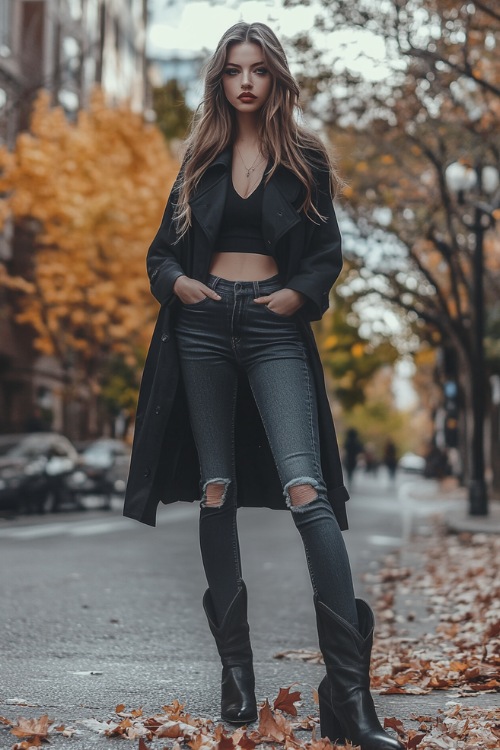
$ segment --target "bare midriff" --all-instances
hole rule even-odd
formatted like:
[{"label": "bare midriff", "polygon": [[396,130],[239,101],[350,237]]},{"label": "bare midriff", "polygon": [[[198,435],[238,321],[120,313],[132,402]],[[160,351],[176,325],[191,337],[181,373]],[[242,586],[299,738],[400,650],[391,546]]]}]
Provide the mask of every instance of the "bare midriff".
[{"label": "bare midriff", "polygon": [[233,281],[261,281],[278,274],[278,268],[275,260],[271,257],[256,253],[226,252],[214,252],[210,268],[210,273],[219,277]]}]

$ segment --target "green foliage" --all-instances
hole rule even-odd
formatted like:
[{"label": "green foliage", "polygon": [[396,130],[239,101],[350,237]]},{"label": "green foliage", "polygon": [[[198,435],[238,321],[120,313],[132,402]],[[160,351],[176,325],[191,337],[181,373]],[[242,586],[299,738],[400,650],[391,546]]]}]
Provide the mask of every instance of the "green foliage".
[{"label": "green foliage", "polygon": [[153,88],[153,107],[157,117],[156,124],[168,141],[175,139],[182,139],[186,136],[192,116],[192,111],[186,104],[184,92],[180,87],[176,79],[172,79],[160,87]]},{"label": "green foliage", "polygon": [[362,337],[359,332],[359,318],[353,307],[354,298],[342,296],[336,287],[333,293],[333,307],[316,328],[316,336],[324,367],[332,375],[335,397],[345,410],[349,411],[356,405],[365,402],[366,388],[376,372],[384,366],[393,364],[398,357],[398,351],[388,340],[370,341]]},{"label": "green foliage", "polygon": [[100,395],[100,399],[105,406],[107,411],[110,415],[115,416],[123,410],[132,415],[136,407],[138,383],[138,374],[144,366],[144,355],[142,351],[136,351],[137,363],[132,366],[121,355],[116,355],[110,358],[101,374],[102,384]]}]

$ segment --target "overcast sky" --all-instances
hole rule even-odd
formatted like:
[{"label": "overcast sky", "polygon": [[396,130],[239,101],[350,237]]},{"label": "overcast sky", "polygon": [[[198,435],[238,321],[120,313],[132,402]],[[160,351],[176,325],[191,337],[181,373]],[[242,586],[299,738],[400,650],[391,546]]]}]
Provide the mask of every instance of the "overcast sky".
[{"label": "overcast sky", "polygon": [[[205,49],[212,51],[225,30],[240,20],[251,22],[260,21],[268,24],[286,44],[286,39],[311,28],[316,14],[320,9],[319,4],[312,1],[310,5],[284,9],[281,0],[230,0],[226,2],[215,0],[211,3],[203,0],[149,0],[151,13],[148,34],[148,52],[150,56],[168,57],[174,50],[201,52]],[[357,30],[331,33],[327,37],[316,35],[316,40],[329,54],[340,57],[344,65],[354,72],[362,72],[369,80],[379,80],[388,75],[389,69],[384,63],[385,48],[383,42],[369,31]]]}]

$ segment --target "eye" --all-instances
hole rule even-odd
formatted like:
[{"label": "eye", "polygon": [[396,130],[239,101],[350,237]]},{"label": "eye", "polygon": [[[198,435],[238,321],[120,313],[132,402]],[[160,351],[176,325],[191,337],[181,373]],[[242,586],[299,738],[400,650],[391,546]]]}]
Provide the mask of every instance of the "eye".
[{"label": "eye", "polygon": [[258,75],[262,76],[267,75],[269,71],[265,68],[264,67],[260,67],[254,70]]},{"label": "eye", "polygon": [[229,76],[233,76],[238,74],[238,70],[235,68],[227,68],[224,70],[224,74]]}]

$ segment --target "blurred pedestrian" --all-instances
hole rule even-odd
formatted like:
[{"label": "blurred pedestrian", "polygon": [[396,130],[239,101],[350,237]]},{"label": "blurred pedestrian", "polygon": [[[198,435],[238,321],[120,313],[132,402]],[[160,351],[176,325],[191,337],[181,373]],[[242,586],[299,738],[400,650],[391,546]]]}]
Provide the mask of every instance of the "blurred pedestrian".
[{"label": "blurred pedestrian", "polygon": [[366,602],[355,600],[350,567],[340,528],[346,528],[345,503],[347,496],[321,365],[309,321],[320,319],[328,306],[329,291],[342,267],[340,236],[331,199],[339,180],[321,140],[296,120],[298,89],[279,41],[268,26],[239,22],[225,33],[206,67],[205,94],[201,111],[195,117],[185,157],[147,260],[152,290],[162,306],[142,382],[124,514],[154,525],[157,501],[201,498],[199,528],[202,558],[208,585],[202,601],[222,662],[221,718],[237,725],[257,720],[253,665],[247,618],[247,595],[242,573],[236,519],[238,504],[288,508],[304,543],[313,586],[320,642],[328,672],[319,688],[321,731],[332,739],[347,739],[367,750],[389,750],[402,747],[381,728],[369,690],[369,661],[374,617]]},{"label": "blurred pedestrian", "polygon": [[368,474],[372,474],[376,475],[378,470],[379,464],[376,453],[375,446],[371,443],[367,443],[363,451],[363,457],[365,472]]},{"label": "blurred pedestrian", "polygon": [[344,465],[348,480],[349,488],[351,485],[353,480],[354,472],[358,464],[358,458],[363,452],[363,445],[359,438],[358,431],[354,428],[349,428],[346,434],[346,438],[344,444]]},{"label": "blurred pedestrian", "polygon": [[389,475],[389,479],[393,482],[395,480],[397,465],[397,451],[396,446],[392,439],[389,438],[385,443],[383,460],[384,464],[387,469]]},{"label": "blurred pedestrian", "polygon": [[23,430],[27,433],[44,432],[49,430],[47,421],[44,416],[40,407],[35,406],[32,412],[26,419],[23,426]]},{"label": "blurred pedestrian", "polygon": [[431,478],[442,479],[451,474],[451,471],[446,451],[438,446],[434,440],[433,440],[425,457],[426,462],[424,472],[424,476],[427,478]]}]

